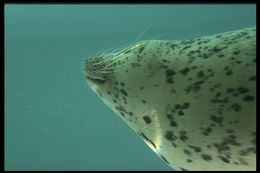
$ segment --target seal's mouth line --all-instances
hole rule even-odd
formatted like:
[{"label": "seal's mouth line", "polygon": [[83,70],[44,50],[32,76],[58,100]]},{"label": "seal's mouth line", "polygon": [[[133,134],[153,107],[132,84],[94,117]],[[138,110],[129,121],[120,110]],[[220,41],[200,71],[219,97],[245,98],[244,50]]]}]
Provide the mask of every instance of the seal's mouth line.
[{"label": "seal's mouth line", "polygon": [[102,84],[106,83],[106,80],[104,79],[92,77],[93,76],[86,75],[86,78],[90,81],[91,81],[96,84]]}]

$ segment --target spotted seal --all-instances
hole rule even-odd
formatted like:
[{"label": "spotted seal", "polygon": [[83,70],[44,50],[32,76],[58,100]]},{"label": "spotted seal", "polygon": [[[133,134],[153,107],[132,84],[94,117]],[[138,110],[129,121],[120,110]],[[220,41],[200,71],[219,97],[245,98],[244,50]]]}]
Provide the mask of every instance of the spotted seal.
[{"label": "spotted seal", "polygon": [[176,170],[256,170],[256,39],[256,27],[252,27],[188,40],[151,40],[138,42],[119,51],[94,55],[85,59],[84,70],[87,81],[90,86],[108,106],[122,118],[144,141],[159,157]]}]

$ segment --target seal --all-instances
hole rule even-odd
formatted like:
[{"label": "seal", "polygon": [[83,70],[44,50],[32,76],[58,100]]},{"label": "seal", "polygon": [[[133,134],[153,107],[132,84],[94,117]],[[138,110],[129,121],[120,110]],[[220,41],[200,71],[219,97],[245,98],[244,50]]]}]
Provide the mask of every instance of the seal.
[{"label": "seal", "polygon": [[251,27],[234,31],[187,40],[150,40],[138,42],[118,51],[94,55],[85,59],[84,70],[87,82],[95,93],[136,132],[155,153],[175,170],[256,170],[256,27]]}]

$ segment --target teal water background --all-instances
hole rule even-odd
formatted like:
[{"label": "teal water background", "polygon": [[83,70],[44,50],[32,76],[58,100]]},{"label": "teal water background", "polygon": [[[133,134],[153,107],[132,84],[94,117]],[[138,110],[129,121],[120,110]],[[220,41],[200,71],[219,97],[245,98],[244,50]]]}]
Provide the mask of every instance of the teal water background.
[{"label": "teal water background", "polygon": [[214,5],[192,4],[188,5],[174,4],[161,5],[157,4],[151,5],[95,5],[87,4],[71,5],[54,5],[6,4],[4,13],[5,35],[5,113],[5,133],[4,152],[5,170],[173,170],[160,159],[124,122],[103,103],[87,85],[82,70],[83,59],[87,56],[102,51],[123,46],[138,40],[153,39],[185,39],[228,31],[256,25],[256,8],[255,4],[229,5]]}]

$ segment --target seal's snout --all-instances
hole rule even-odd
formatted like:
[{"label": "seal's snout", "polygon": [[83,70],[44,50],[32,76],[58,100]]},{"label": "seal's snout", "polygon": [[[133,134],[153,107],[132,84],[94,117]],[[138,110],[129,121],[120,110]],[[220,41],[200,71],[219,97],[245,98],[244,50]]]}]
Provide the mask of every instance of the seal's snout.
[{"label": "seal's snout", "polygon": [[102,55],[96,55],[86,58],[84,64],[84,70],[87,81],[88,81],[94,84],[95,85],[99,85],[104,84],[107,82],[109,74],[113,73],[115,66],[114,60],[109,59],[108,57],[104,57],[104,55],[100,54]]}]

